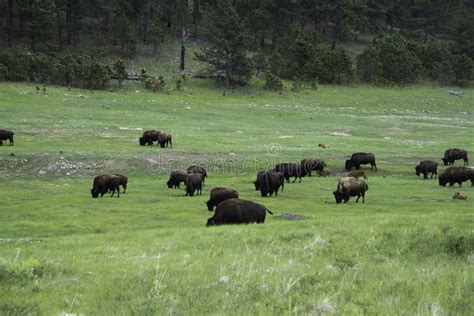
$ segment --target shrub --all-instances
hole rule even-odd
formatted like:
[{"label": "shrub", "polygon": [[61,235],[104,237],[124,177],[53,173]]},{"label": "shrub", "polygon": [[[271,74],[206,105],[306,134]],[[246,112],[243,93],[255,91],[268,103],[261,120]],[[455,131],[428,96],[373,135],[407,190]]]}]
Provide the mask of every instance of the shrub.
[{"label": "shrub", "polygon": [[270,73],[269,73],[265,75],[265,89],[275,91],[282,91],[284,87],[283,84],[282,80],[278,77]]}]

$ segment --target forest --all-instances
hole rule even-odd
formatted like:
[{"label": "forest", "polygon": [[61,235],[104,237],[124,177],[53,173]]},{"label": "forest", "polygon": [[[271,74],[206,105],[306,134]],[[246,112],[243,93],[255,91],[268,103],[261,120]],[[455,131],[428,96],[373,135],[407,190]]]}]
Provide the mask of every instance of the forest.
[{"label": "forest", "polygon": [[[203,47],[192,57],[207,66],[198,76],[220,80],[228,87],[248,83],[251,77],[264,77],[267,89],[281,90],[281,79],[302,82],[345,84],[356,82],[380,85],[403,85],[428,81],[446,85],[469,86],[474,78],[474,2],[462,0],[261,0],[113,0],[1,0],[0,5],[0,22],[2,29],[0,41],[0,80],[37,82],[96,89],[106,88],[112,79],[124,80],[127,75],[122,59],[132,59],[147,47],[159,56],[161,46],[171,40],[182,41],[181,64],[176,66],[186,73],[184,58],[187,43],[194,41]],[[364,50],[356,56],[350,56],[341,43],[364,43]],[[159,90],[161,80],[147,75],[144,68],[141,78],[149,86]]]}]

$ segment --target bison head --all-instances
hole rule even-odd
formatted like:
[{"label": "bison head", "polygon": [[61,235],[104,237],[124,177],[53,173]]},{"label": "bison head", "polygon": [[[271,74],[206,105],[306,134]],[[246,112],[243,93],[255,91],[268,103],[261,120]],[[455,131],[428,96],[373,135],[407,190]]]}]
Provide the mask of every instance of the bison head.
[{"label": "bison head", "polygon": [[354,167],[354,165],[351,160],[350,161],[349,159],[345,161],[345,169],[349,171]]},{"label": "bison head", "polygon": [[417,174],[415,175],[420,176],[421,171],[421,167],[422,166],[418,165],[415,167],[416,173]]},{"label": "bison head", "polygon": [[449,163],[449,162],[448,158],[445,157],[441,159],[443,161],[444,165],[448,165]]},{"label": "bison head", "polygon": [[141,146],[145,146],[147,142],[144,137],[140,137],[139,139],[139,143]]},{"label": "bison head", "polygon": [[255,189],[256,191],[260,190],[260,185],[259,181],[254,181]]},{"label": "bison head", "polygon": [[216,223],[213,217],[212,217],[210,218],[209,218],[207,222],[206,227],[213,226],[217,225],[216,224]]},{"label": "bison head", "polygon": [[168,180],[167,183],[167,185],[169,189],[173,188],[173,182],[170,180]]},{"label": "bison head", "polygon": [[213,211],[213,204],[212,206],[211,201],[208,201],[204,203],[207,205],[208,211]]},{"label": "bison head", "polygon": [[100,192],[96,190],[92,189],[91,190],[91,194],[93,198],[97,198],[98,197]]},{"label": "bison head", "polygon": [[438,178],[439,181],[439,185],[442,186],[447,186],[445,185],[449,182],[448,181],[444,175],[440,175]]},{"label": "bison head", "polygon": [[338,191],[334,191],[333,193],[337,204],[341,203],[344,198],[344,194],[342,192]]}]

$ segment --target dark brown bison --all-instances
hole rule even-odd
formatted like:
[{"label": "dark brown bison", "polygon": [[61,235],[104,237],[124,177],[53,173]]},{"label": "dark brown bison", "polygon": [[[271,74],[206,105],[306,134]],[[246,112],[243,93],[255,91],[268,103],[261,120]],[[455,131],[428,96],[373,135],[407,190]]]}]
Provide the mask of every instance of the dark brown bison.
[{"label": "dark brown bison", "polygon": [[202,193],[202,183],[203,183],[202,179],[203,179],[201,174],[195,173],[191,173],[186,176],[185,182],[186,186],[186,192],[185,196],[194,196],[194,194],[201,195]]},{"label": "dark brown bison", "polygon": [[308,175],[309,176],[311,176],[311,171],[317,171],[321,177],[324,173],[324,168],[326,167],[326,163],[324,161],[315,159],[304,159],[301,161],[301,165]]},{"label": "dark brown bison", "polygon": [[14,140],[13,135],[14,137],[14,132],[7,130],[0,129],[0,146],[3,145],[3,141],[5,140],[9,140],[9,145],[12,146],[14,145]]},{"label": "dark brown bison", "polygon": [[257,175],[257,179],[255,182],[256,189],[260,191],[262,197],[272,196],[274,192],[276,197],[281,186],[283,192],[284,184],[284,177],[283,173],[279,172],[274,172],[266,171],[264,172],[259,172]]},{"label": "dark brown bison", "polygon": [[293,180],[293,184],[295,182],[298,177],[301,183],[301,178],[306,176],[307,174],[306,170],[299,164],[289,163],[278,163],[273,170],[275,172],[281,172],[288,183],[291,177],[295,177],[296,178]]},{"label": "dark brown bison", "polygon": [[447,149],[444,154],[444,156],[442,159],[444,165],[453,165],[455,161],[456,160],[463,159],[464,163],[464,167],[468,165],[468,155],[467,151],[462,149],[453,148],[451,149]]},{"label": "dark brown bison", "polygon": [[185,182],[186,176],[189,175],[185,172],[181,171],[174,171],[170,173],[169,181],[168,179],[167,184],[168,188],[180,188],[180,184],[181,182]]},{"label": "dark brown bison", "polygon": [[216,187],[211,190],[209,199],[206,203],[207,206],[209,211],[213,211],[214,207],[216,206],[222,202],[228,199],[234,198],[238,198],[238,192],[234,190],[228,188],[220,187]]},{"label": "dark brown bison", "polygon": [[144,131],[142,137],[139,138],[139,144],[142,146],[148,145],[150,146],[154,144],[152,143],[159,140],[160,131],[152,130],[146,130],[148,131]]},{"label": "dark brown bison", "polygon": [[119,188],[121,181],[120,177],[113,175],[103,174],[105,175],[99,175],[94,178],[93,187],[91,190],[91,194],[93,198],[97,198],[100,194],[101,197],[108,192],[112,192],[111,196],[112,198],[117,190],[117,197],[121,196],[120,195]]},{"label": "dark brown bison", "polygon": [[158,142],[161,148],[164,148],[169,146],[172,147],[172,137],[170,134],[161,132],[163,133],[159,133],[158,138]]},{"label": "dark brown bison", "polygon": [[338,204],[342,202],[347,203],[351,196],[357,196],[356,202],[357,204],[359,199],[362,195],[363,201],[361,202],[365,203],[365,193],[368,189],[368,185],[364,181],[356,179],[352,177],[345,177],[340,179],[337,188],[333,193],[335,199]]},{"label": "dark brown bison", "polygon": [[187,168],[187,173],[196,173],[201,174],[202,178],[202,181],[204,185],[205,179],[207,177],[207,173],[205,169],[203,167],[196,165],[192,165]]},{"label": "dark brown bison", "polygon": [[118,177],[119,177],[120,181],[120,184],[123,188],[123,193],[125,193],[127,188],[128,182],[128,177],[124,175],[118,174],[113,174]]},{"label": "dark brown bison", "polygon": [[449,183],[450,186],[453,186],[457,182],[461,188],[463,182],[470,180],[471,182],[471,186],[474,186],[474,169],[462,166],[455,167],[450,167],[445,170],[443,174],[438,177],[440,187],[441,186],[445,186]]},{"label": "dark brown bison", "polygon": [[361,153],[356,153],[352,154],[351,158],[345,161],[345,169],[349,171],[353,168],[354,168],[359,171],[361,165],[370,164],[372,169],[376,168],[375,169],[375,171],[377,171],[377,167],[375,162],[375,158],[374,154],[370,153],[363,153],[359,152]]},{"label": "dark brown bison", "polygon": [[421,175],[419,174],[423,174],[423,180],[428,179],[428,173],[431,173],[431,177],[432,179],[434,175],[435,176],[437,177],[437,172],[438,162],[429,160],[423,160],[425,161],[421,161],[415,168],[417,177]]},{"label": "dark brown bison", "polygon": [[343,173],[343,177],[354,177],[355,179],[364,178],[367,182],[368,178],[365,172],[361,170],[354,170],[347,172]]},{"label": "dark brown bison", "polygon": [[267,211],[268,212],[273,215],[274,214],[263,205],[254,202],[236,198],[232,198],[224,201],[218,205],[214,214],[214,216],[208,219],[206,226],[211,226],[229,224],[246,224],[255,222],[258,223],[264,223]]}]

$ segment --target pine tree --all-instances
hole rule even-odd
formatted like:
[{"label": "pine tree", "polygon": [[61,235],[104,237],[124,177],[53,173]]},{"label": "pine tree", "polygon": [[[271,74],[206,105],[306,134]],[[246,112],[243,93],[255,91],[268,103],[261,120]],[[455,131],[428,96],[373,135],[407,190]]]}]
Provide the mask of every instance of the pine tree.
[{"label": "pine tree", "polygon": [[237,83],[235,82],[245,83],[250,79],[251,73],[251,68],[249,59],[246,55],[246,48],[243,24],[235,9],[228,0],[217,3],[216,9],[209,12],[206,21],[206,34],[209,44],[199,52],[195,54],[195,59],[209,64],[213,67],[215,71],[222,72],[224,76],[226,88],[229,88],[231,83]]},{"label": "pine tree", "polygon": [[122,85],[122,81],[127,78],[128,75],[124,64],[122,60],[120,59],[114,63],[114,64],[112,68],[114,77],[118,80],[119,86],[120,88]]}]

